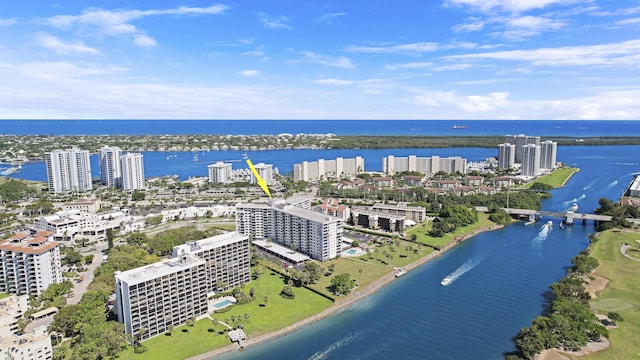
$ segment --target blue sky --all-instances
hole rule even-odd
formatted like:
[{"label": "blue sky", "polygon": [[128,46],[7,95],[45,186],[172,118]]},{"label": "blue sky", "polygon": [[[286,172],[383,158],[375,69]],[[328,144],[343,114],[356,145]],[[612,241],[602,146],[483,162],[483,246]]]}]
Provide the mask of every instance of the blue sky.
[{"label": "blue sky", "polygon": [[125,119],[581,119],[640,119],[640,0],[482,0],[254,1],[229,2],[189,1],[55,1],[29,0],[4,2],[0,14],[0,118]]}]

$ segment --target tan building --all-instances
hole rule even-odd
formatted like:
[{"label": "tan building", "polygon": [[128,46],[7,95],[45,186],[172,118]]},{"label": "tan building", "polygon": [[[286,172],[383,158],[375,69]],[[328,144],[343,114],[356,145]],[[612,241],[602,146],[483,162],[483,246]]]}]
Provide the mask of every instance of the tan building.
[{"label": "tan building", "polygon": [[23,233],[16,234],[0,244],[0,278],[5,280],[0,282],[0,292],[4,292],[37,296],[41,294],[51,283],[62,283],[61,260],[59,247],[60,243],[53,240],[53,233],[46,231],[38,231],[34,235]]},{"label": "tan building", "polygon": [[18,332],[19,328],[18,325],[18,321],[28,309],[28,303],[29,295],[23,295],[19,296],[13,295],[0,300],[0,338],[9,336]]},{"label": "tan building", "polygon": [[19,336],[15,335],[11,335],[4,337],[0,337],[0,359],[15,360],[47,360],[52,359],[52,349],[51,338],[46,332],[46,328],[43,327],[33,332]]},{"label": "tan building", "polygon": [[101,207],[101,203],[100,199],[80,199],[63,204],[63,210],[65,211],[74,210],[78,210],[83,213],[87,213],[94,214],[98,212]]}]

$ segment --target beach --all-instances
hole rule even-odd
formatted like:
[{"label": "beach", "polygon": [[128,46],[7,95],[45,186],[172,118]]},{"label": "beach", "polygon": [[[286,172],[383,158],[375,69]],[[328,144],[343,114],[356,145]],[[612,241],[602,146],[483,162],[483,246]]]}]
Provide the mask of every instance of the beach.
[{"label": "beach", "polygon": [[[364,288],[354,292],[343,298],[337,300],[330,308],[326,309],[319,313],[304,319],[286,327],[275,331],[253,337],[249,336],[244,342],[245,348],[255,346],[270,341],[298,330],[330,316],[338,312],[347,308],[360,300],[372,295],[396,279],[394,271],[384,275],[368,285]],[[445,245],[441,250],[437,250],[432,253],[405,266],[403,269],[407,272],[414,270],[424,264],[443,254],[457,245],[483,232],[496,230],[502,228],[502,225],[495,225],[487,228],[478,229],[466,234],[458,236]],[[192,360],[201,360],[210,359],[215,356],[238,350],[238,344],[231,344],[187,359]]]}]

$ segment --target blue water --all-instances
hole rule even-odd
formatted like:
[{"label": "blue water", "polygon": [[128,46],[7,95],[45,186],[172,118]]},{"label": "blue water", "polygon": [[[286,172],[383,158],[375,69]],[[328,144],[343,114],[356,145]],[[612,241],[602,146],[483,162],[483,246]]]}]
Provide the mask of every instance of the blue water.
[{"label": "blue water", "polygon": [[213,306],[216,307],[218,309],[223,308],[232,304],[233,303],[229,300],[224,300],[224,301],[217,303]]},{"label": "blue water", "polygon": [[[224,357],[231,359],[502,359],[504,353],[515,349],[512,338],[542,312],[549,285],[564,276],[572,258],[588,245],[588,234],[594,232],[592,224],[568,226],[562,231],[557,224],[561,219],[543,218],[540,223],[529,226],[518,223],[503,229],[478,235],[436,259],[398,279],[374,295],[335,315],[276,340]],[[637,156],[640,152],[640,146],[594,147],[559,147],[557,160],[577,166],[582,170],[575,174],[566,187],[554,190],[552,198],[543,201],[543,210],[562,211],[576,203],[581,211],[590,211],[598,206],[599,197],[617,199],[640,169]],[[291,172],[293,163],[324,158],[364,156],[366,170],[381,170],[381,157],[388,155],[448,156],[459,155],[474,161],[497,155],[496,149],[456,148],[451,149],[319,150],[291,150],[254,152],[249,154],[253,162],[273,163],[283,173]],[[454,131],[476,135],[485,134],[525,133],[531,135],[551,136],[585,134],[583,136],[640,134],[640,122],[520,122],[475,121],[455,123],[467,125],[468,129]],[[451,122],[396,122],[393,127],[383,122],[307,122],[261,121],[247,131],[234,126],[239,122],[231,122],[227,132],[273,133],[288,132],[322,133],[335,132],[338,124],[345,133],[401,134],[411,130],[399,129],[408,126],[423,132],[454,132],[450,128]],[[241,160],[241,152],[199,152],[199,162],[193,162],[193,153],[178,153],[167,161],[165,153],[144,153],[146,176],[178,174],[181,178],[206,175],[206,164],[219,160]],[[15,177],[44,179],[44,165],[28,164]],[[469,261],[476,264],[447,287],[440,286],[440,280]],[[115,133],[105,125],[112,122],[98,122],[94,127],[78,121],[76,131],[81,132],[83,127],[92,129],[86,133]],[[187,122],[178,130],[183,133],[211,131],[212,122],[201,123],[201,129],[189,128],[200,122]],[[151,131],[163,133],[172,122],[162,122]],[[555,223],[551,231],[543,231],[540,225],[550,220]],[[71,121],[52,131],[73,131],[68,125]],[[5,133],[36,130],[11,127]],[[94,177],[98,169],[95,156],[92,160]],[[234,167],[242,167],[242,162],[234,162]],[[127,129],[119,127],[116,133]]]},{"label": "blue water", "polygon": [[[107,120],[0,120],[0,134],[33,135],[109,135],[126,134],[131,135],[156,134],[275,134],[288,133],[292,134],[305,133],[309,134],[370,135],[499,135],[524,133],[528,135],[543,136],[605,136],[640,135],[640,121],[589,121],[567,120],[563,121],[523,120],[496,121],[478,120],[459,121],[445,120],[381,120],[375,121],[353,120],[306,120],[302,121],[284,120]],[[467,129],[452,129],[452,125],[464,125]]]}]

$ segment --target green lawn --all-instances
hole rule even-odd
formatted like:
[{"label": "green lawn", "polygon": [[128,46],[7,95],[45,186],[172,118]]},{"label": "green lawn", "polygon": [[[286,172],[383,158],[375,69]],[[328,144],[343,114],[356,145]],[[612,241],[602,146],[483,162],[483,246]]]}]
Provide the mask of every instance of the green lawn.
[{"label": "green lawn", "polygon": [[6,293],[0,292],[0,299],[6,298],[12,295],[8,293]]},{"label": "green lawn", "polygon": [[496,224],[488,219],[488,214],[482,213],[478,213],[478,221],[477,223],[456,229],[455,233],[450,233],[440,238],[428,236],[428,234],[431,229],[432,222],[424,222],[415,226],[406,232],[405,237],[406,239],[410,239],[412,234],[416,234],[416,241],[419,243],[434,247],[440,248],[452,241],[457,237],[481,229],[485,229],[493,226]]},{"label": "green lawn", "polygon": [[[324,276],[316,283],[308,286],[331,297],[336,298],[328,289],[332,277],[337,274],[346,273],[350,274],[352,279],[359,283],[361,288],[381,277],[381,276],[394,270],[393,267],[382,263],[375,259],[369,260],[367,254],[357,258],[338,258],[326,263],[321,264],[326,271],[330,265],[335,265],[335,269],[333,275]],[[362,269],[362,275],[358,272]],[[367,261],[361,260],[366,258]]]},{"label": "green lawn", "polygon": [[[224,321],[232,316],[243,316],[246,312],[250,319],[241,321],[249,337],[255,336],[280,329],[318,313],[332,305],[331,301],[304,288],[294,288],[296,298],[292,300],[283,299],[279,294],[284,285],[283,278],[268,269],[260,278],[246,285],[245,290],[248,294],[250,287],[256,287],[256,300],[248,304],[234,306],[230,311],[211,315],[218,320]],[[216,334],[223,330],[223,325],[217,325],[214,332],[211,320],[204,319],[196,322],[194,327],[183,326],[175,329],[172,336],[160,335],[142,343],[150,349],[142,354],[134,354],[132,347],[121,354],[119,358],[140,360],[149,359],[183,359],[231,344],[228,337],[222,334]],[[264,295],[269,297],[267,305],[262,307]],[[189,329],[183,333],[182,329]]]},{"label": "green lawn", "polygon": [[562,187],[565,183],[575,172],[580,170],[577,168],[566,167],[562,167],[556,169],[556,170],[522,186],[519,188],[528,189],[536,182],[544,183],[552,186],[555,188]]},{"label": "green lawn", "polygon": [[640,261],[635,261],[627,258],[621,253],[620,248],[623,243],[628,243],[636,248],[640,247],[640,233],[627,233],[610,230],[601,234],[600,238],[589,255],[599,260],[599,265],[596,270],[597,274],[610,280],[606,289],[598,294],[596,299],[590,301],[592,310],[598,313],[605,314],[611,311],[617,312],[623,317],[624,321],[619,323],[619,328],[609,330],[611,346],[606,350],[589,355],[580,357],[580,359],[628,359],[637,358],[640,353],[640,344],[637,339],[640,332],[640,275]]}]

